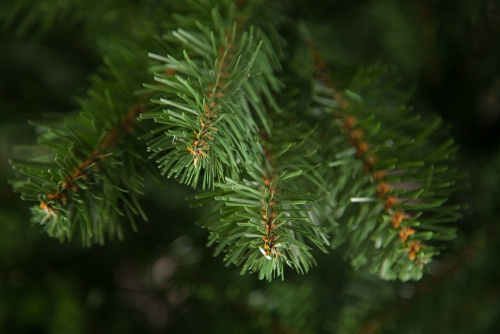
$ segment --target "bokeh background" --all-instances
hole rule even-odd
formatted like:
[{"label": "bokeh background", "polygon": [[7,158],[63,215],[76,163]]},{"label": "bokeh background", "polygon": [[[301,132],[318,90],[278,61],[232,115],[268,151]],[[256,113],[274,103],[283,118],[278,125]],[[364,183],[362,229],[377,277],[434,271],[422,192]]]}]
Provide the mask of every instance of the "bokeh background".
[{"label": "bokeh background", "polygon": [[28,123],[54,119],[78,111],[78,101],[89,88],[88,78],[103,62],[107,43],[122,35],[128,35],[159,6],[160,1],[148,0],[140,2],[116,0],[90,1],[77,0],[4,1],[0,5],[0,245],[0,333],[401,333],[500,333],[500,106],[500,5],[494,0],[458,0],[451,2],[434,0],[274,1],[285,17],[306,23],[340,85],[347,83],[358,67],[380,61],[390,66],[401,79],[400,90],[413,92],[411,103],[418,112],[433,112],[442,116],[461,149],[457,165],[470,174],[470,190],[458,195],[455,201],[470,204],[458,226],[458,236],[430,267],[430,273],[418,282],[384,282],[363,272],[354,272],[342,257],[342,249],[318,257],[318,266],[306,275],[288,274],[284,282],[262,283],[253,275],[240,276],[238,268],[226,267],[206,246],[207,232],[194,224],[204,213],[188,206],[185,198],[193,194],[189,188],[167,181],[161,186],[151,182],[142,203],[151,221],[140,224],[138,234],[128,230],[124,241],[112,241],[103,246],[82,248],[78,241],[61,244],[41,233],[39,227],[30,225],[29,203],[23,202],[7,182],[13,175],[8,159],[16,155],[16,146],[36,143],[36,132]]}]

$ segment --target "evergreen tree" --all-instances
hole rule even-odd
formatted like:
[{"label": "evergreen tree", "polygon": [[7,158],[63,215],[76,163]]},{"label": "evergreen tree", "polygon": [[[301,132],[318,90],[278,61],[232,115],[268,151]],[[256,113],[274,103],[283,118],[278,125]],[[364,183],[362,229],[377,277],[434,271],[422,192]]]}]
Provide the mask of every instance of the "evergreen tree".
[{"label": "evergreen tree", "polygon": [[[438,326],[425,321],[428,300],[450,295],[465,282],[454,274],[461,266],[477,266],[469,271],[484,282],[491,279],[484,273],[492,255],[484,256],[484,263],[474,262],[482,243],[489,255],[496,249],[481,230],[466,241],[456,239],[456,223],[466,205],[462,196],[469,180],[456,161],[457,146],[440,118],[428,112],[393,68],[372,58],[387,48],[401,51],[391,55],[411,75],[421,71],[402,48],[419,49],[411,45],[393,45],[399,41],[414,41],[415,27],[404,17],[415,7],[388,0],[342,7],[353,18],[368,17],[387,26],[381,45],[354,46],[344,33],[361,31],[371,23],[353,19],[353,30],[328,21],[328,3],[305,11],[305,3],[270,1],[148,1],[137,5],[108,0],[97,6],[84,2],[5,2],[0,10],[0,18],[7,32],[43,39],[58,35],[54,29],[64,21],[74,44],[89,44],[92,53],[103,57],[85,96],[69,106],[79,111],[55,117],[31,117],[37,133],[37,146],[24,141],[10,155],[12,189],[31,204],[31,222],[64,244],[50,242],[3,221],[25,221],[27,216],[2,209],[5,252],[15,252],[18,245],[9,240],[10,233],[30,243],[48,243],[52,260],[43,259],[44,267],[66,268],[65,261],[71,261],[78,279],[45,270],[38,281],[22,270],[11,270],[8,279],[12,286],[31,286],[19,307],[30,320],[23,328],[5,315],[0,328],[54,332],[133,332],[137,330],[199,332],[201,326],[211,332],[315,332],[368,333],[380,331],[440,332],[453,329],[452,310]],[[486,332],[497,324],[498,302],[494,299],[481,304],[481,321],[461,329]],[[141,318],[109,322],[109,315],[117,310],[113,300],[121,300]],[[484,291],[478,286],[454,304],[498,294],[494,284]],[[99,271],[109,271],[106,263],[98,263],[100,257],[113,259],[113,273],[99,279]],[[46,283],[57,303],[47,305]],[[7,124],[21,124],[11,111]],[[406,306],[418,310],[413,317],[403,311]],[[443,288],[438,284],[448,276],[455,277]],[[46,326],[42,314],[55,314]],[[15,42],[6,35],[4,42],[14,48]],[[49,101],[41,110],[56,110]],[[77,262],[83,260],[85,271],[79,270]],[[456,252],[443,252],[446,247],[457,248]],[[203,244],[208,233],[208,250]],[[490,13],[495,7],[483,7]]]}]

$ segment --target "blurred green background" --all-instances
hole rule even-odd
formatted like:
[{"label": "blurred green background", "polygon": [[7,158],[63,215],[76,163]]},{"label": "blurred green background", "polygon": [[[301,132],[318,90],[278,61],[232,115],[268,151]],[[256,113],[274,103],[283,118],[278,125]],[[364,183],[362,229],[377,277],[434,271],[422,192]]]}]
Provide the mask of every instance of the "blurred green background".
[{"label": "blurred green background", "polygon": [[14,146],[35,143],[36,134],[26,121],[52,119],[78,110],[77,98],[84,96],[89,87],[88,78],[101,64],[108,43],[118,36],[131,34],[163,2],[150,0],[139,2],[114,0],[96,1],[7,1],[0,4],[0,239],[0,333],[351,333],[494,333],[500,331],[500,228],[500,4],[491,0],[449,2],[433,0],[410,1],[383,0],[345,1],[278,1],[275,5],[287,17],[305,22],[325,56],[338,83],[345,83],[358,67],[380,60],[394,68],[401,77],[401,90],[415,91],[411,102],[417,111],[439,113],[450,126],[452,134],[460,146],[459,168],[470,173],[471,190],[454,199],[470,205],[459,225],[459,236],[430,267],[430,273],[419,282],[384,282],[363,272],[354,272],[342,258],[342,249],[318,257],[318,266],[306,275],[289,274],[284,282],[265,283],[250,275],[240,276],[238,268],[227,267],[205,246],[208,233],[194,224],[204,213],[188,207],[185,199],[192,191],[168,180],[161,188],[152,181],[142,202],[151,221],[140,224],[138,233],[127,230],[125,242],[112,241],[103,246],[83,249],[78,241],[62,244],[40,233],[40,228],[29,223],[29,203],[22,202],[6,181],[14,176],[7,159],[15,155]]}]

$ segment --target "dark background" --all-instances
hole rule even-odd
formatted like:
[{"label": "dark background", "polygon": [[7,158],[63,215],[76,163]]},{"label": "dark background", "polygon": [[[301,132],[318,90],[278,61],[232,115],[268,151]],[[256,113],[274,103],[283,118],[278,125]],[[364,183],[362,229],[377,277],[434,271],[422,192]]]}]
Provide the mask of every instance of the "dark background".
[{"label": "dark background", "polygon": [[40,233],[39,227],[30,225],[29,203],[22,202],[6,181],[14,177],[7,159],[16,154],[14,146],[36,143],[36,133],[26,120],[52,119],[78,110],[77,97],[83,97],[89,86],[88,77],[101,65],[107,41],[134,29],[139,19],[155,9],[155,1],[143,1],[140,6],[125,1],[109,0],[100,2],[69,1],[49,2],[5,1],[0,8],[0,154],[0,333],[277,333],[493,333],[500,330],[500,269],[498,263],[500,202],[500,6],[495,1],[398,1],[394,0],[336,1],[298,1],[277,3],[285,16],[306,23],[340,84],[346,84],[358,67],[381,61],[392,67],[401,78],[400,90],[415,90],[411,102],[419,112],[433,112],[442,116],[460,147],[459,167],[470,174],[470,191],[460,194],[456,200],[470,205],[459,225],[459,236],[430,267],[430,273],[419,282],[383,282],[363,272],[354,272],[342,258],[341,250],[317,257],[319,265],[305,276],[288,273],[285,282],[264,283],[251,276],[239,276],[239,268],[227,267],[205,247],[207,232],[194,225],[201,213],[187,206],[185,199],[192,191],[168,180],[161,189],[152,183],[142,202],[151,222],[141,224],[137,234],[127,230],[125,242],[112,241],[104,246],[83,249],[78,241],[62,244]]}]

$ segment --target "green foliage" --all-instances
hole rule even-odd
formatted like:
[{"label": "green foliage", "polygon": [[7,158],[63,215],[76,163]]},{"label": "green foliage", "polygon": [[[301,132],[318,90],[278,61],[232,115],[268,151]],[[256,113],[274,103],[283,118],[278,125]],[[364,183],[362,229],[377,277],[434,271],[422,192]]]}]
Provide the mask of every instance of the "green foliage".
[{"label": "green foliage", "polygon": [[[14,168],[28,179],[13,181],[14,190],[22,193],[23,199],[40,203],[31,208],[34,223],[39,223],[49,235],[63,240],[71,238],[76,228],[80,227],[82,243],[89,246],[92,242],[104,243],[106,236],[123,238],[120,216],[126,216],[136,230],[134,215],[146,217],[137,200],[137,196],[142,193],[143,179],[140,175],[141,171],[153,169],[144,152],[144,145],[136,139],[136,131],[144,131],[132,124],[134,119],[147,103],[144,99],[135,97],[132,93],[140,87],[139,79],[145,78],[144,71],[140,69],[145,60],[136,44],[134,51],[128,51],[125,44],[114,48],[113,58],[105,59],[106,67],[102,69],[100,74],[92,78],[93,87],[88,93],[89,97],[81,102],[82,111],[78,115],[69,117],[52,125],[36,125],[41,134],[39,138],[39,146],[25,147],[18,151],[18,155],[23,157],[14,161]],[[127,65],[136,70],[121,72]]]},{"label": "green foliage", "polygon": [[[7,0],[0,3],[0,29],[7,32],[12,32],[19,36],[27,35],[40,37],[63,24],[69,32],[84,30],[87,39],[94,38],[90,45],[94,48],[108,48],[109,39],[99,40],[102,36],[122,33],[126,29],[130,29],[133,35],[139,33],[144,22],[135,18],[139,16],[153,16],[160,12],[156,5],[157,0],[147,0],[137,4],[128,3],[127,6],[122,6],[123,0],[104,0],[97,3],[92,1],[78,0],[60,0],[56,2],[49,0],[43,0],[34,2],[29,0]],[[164,5],[161,9],[166,9],[169,7]]]},{"label": "green foliage", "polygon": [[[457,148],[442,129],[442,120],[417,115],[390,91],[394,89],[394,83],[385,66],[375,65],[358,71],[345,92],[346,100],[340,102],[327,98],[339,93],[332,89],[317,83],[315,87],[315,98],[331,128],[335,128],[344,138],[328,135],[327,147],[336,147],[334,151],[328,152],[326,163],[333,172],[329,181],[330,193],[323,208],[331,224],[334,237],[332,243],[335,247],[345,242],[349,245],[346,254],[354,267],[369,266],[370,271],[385,279],[418,279],[422,276],[424,267],[438,253],[442,245],[434,241],[454,239],[455,227],[445,225],[458,220],[460,206],[446,203],[457,182],[464,178],[449,164],[454,158]],[[346,109],[340,106],[346,101],[349,105]]]},{"label": "green foliage", "polygon": [[[37,127],[40,132],[39,146],[23,151],[13,164],[20,176],[13,184],[25,200],[40,202],[32,208],[33,221],[42,225],[49,234],[63,240],[71,237],[79,225],[83,244],[103,243],[106,237],[123,236],[121,217],[125,217],[136,230],[135,215],[147,219],[137,199],[143,192],[143,172],[157,166],[163,175],[195,188],[211,190],[198,196],[198,201],[215,206],[214,214],[200,224],[210,230],[209,244],[217,243],[216,254],[225,253],[224,260],[229,264],[242,265],[242,272],[258,272],[261,279],[283,278],[285,265],[300,273],[306,273],[316,262],[313,252],[315,247],[325,252],[330,238],[333,247],[346,243],[345,254],[355,268],[365,266],[384,279],[419,280],[425,267],[443,246],[435,241],[453,239],[454,229],[445,225],[458,219],[458,206],[446,204],[460,176],[451,165],[456,149],[438,118],[416,116],[404,100],[390,93],[395,89],[393,80],[384,78],[385,67],[378,65],[359,70],[343,91],[329,81],[327,67],[309,41],[297,40],[305,47],[287,48],[278,32],[282,22],[263,0],[244,4],[227,1],[199,2],[160,5],[159,12],[173,11],[172,17],[153,16],[135,35],[142,38],[137,42],[117,42],[107,47],[106,68],[93,78],[88,97],[80,102],[82,111],[55,125]],[[279,71],[300,71],[297,75]],[[161,35],[159,26],[167,32]]]},{"label": "green foliage", "polygon": [[213,23],[203,26],[196,20],[197,31],[190,31],[179,29],[166,35],[166,40],[174,50],[185,48],[182,54],[163,57],[151,53],[151,57],[165,64],[150,68],[155,74],[155,81],[164,84],[160,86],[146,85],[146,87],[162,91],[167,96],[154,102],[171,108],[158,112],[152,112],[141,115],[142,119],[154,119],[160,126],[154,130],[154,138],[148,141],[149,150],[156,152],[149,157],[156,160],[162,173],[196,187],[202,173],[202,188],[213,187],[214,181],[223,181],[225,176],[237,179],[244,161],[255,161],[259,149],[256,140],[258,129],[251,115],[252,112],[258,114],[264,125],[269,130],[260,96],[269,96],[269,101],[275,104],[271,96],[271,89],[278,86],[277,80],[272,76],[273,64],[265,53],[273,50],[270,45],[255,40],[262,37],[263,32],[259,31],[255,34],[252,27],[249,32],[241,32],[242,27],[230,17],[223,20],[217,10],[213,8],[212,13]]},{"label": "green foliage", "polygon": [[259,278],[270,280],[276,277],[284,277],[284,264],[301,273],[305,273],[316,263],[311,252],[313,245],[326,252],[327,236],[324,230],[310,213],[319,198],[320,180],[312,164],[316,152],[308,137],[311,133],[297,137],[299,141],[289,142],[288,132],[273,133],[270,142],[263,142],[265,154],[261,154],[260,163],[248,166],[248,171],[240,182],[227,178],[225,183],[216,183],[218,190],[196,196],[205,203],[210,203],[214,200],[223,202],[223,206],[202,225],[212,231],[209,244],[218,243],[215,254],[226,253],[224,260],[229,264],[243,265],[242,272],[259,272]]},{"label": "green foliage", "polygon": [[[20,173],[25,167],[41,172],[43,179],[30,182],[47,187],[47,191],[24,190],[34,201],[21,201],[8,182],[0,182],[0,333],[200,333],[294,333],[495,333],[500,326],[499,228],[500,155],[498,149],[499,44],[498,5],[493,0],[445,2],[380,0],[357,2],[319,1],[220,1],[206,0],[133,2],[121,0],[83,1],[5,0],[0,3],[0,25],[6,33],[0,36],[0,105],[0,180],[14,179],[25,186],[29,177]],[[184,102],[177,91],[165,92],[166,85],[153,77],[180,82],[175,75],[167,74],[165,58],[187,65],[184,49],[202,76],[217,69],[213,55],[200,54],[174,36],[181,31],[201,39],[221,30],[214,23],[213,10],[227,33],[236,21],[238,34],[253,33],[253,48],[241,56],[240,65],[256,56],[249,73],[255,89],[264,72],[277,84],[268,90],[278,109],[262,94],[256,95],[263,117],[251,105],[231,112],[234,118],[244,109],[255,129],[250,161],[237,160],[237,173],[224,164],[222,176],[203,190],[204,168],[195,189],[167,170],[159,188],[144,169],[158,170],[156,160],[169,151],[150,152],[146,143],[164,137],[167,144],[175,139],[153,119],[124,121],[131,107],[142,106],[145,114],[169,115],[162,108],[181,114],[183,109],[149,100]],[[77,200],[89,201],[89,194],[102,194],[101,182],[123,182],[118,176],[127,176],[126,184],[144,178],[137,200],[150,220],[144,224],[134,215],[139,232],[134,234],[126,216],[94,225],[121,224],[125,242],[106,235],[106,246],[80,247],[80,226],[73,225],[72,243],[46,237],[47,211],[30,227],[30,205],[39,213],[41,202],[60,206],[60,215]],[[271,162],[280,172],[295,176],[275,183],[295,202],[298,220],[288,220],[291,227],[301,226],[300,233],[283,226],[275,230],[293,247],[296,238],[307,247],[306,259],[311,265],[306,276],[281,256],[267,255],[283,265],[272,271],[252,269],[241,275],[249,255],[256,253],[258,262],[271,263],[259,249],[264,249],[267,223],[246,226],[262,217],[262,208],[253,203],[232,202],[231,198],[269,202],[264,192]],[[77,193],[68,192],[66,205],[51,197],[57,186],[50,179],[64,183],[90,155],[102,169],[86,168],[87,180],[81,175]],[[407,240],[421,240],[420,259],[435,252],[427,265],[416,266],[400,236],[403,225],[416,230]],[[419,281],[382,280],[379,276],[384,257],[395,261],[385,277],[409,276],[402,268],[409,263]],[[178,72],[202,100],[208,96],[196,77]],[[116,127],[122,135],[101,151],[104,161],[92,154]],[[236,262],[222,262],[250,238],[255,242]],[[67,159],[69,146],[76,154],[67,171],[53,161],[56,154]],[[136,71],[121,95],[115,88],[116,78]],[[459,214],[453,203],[472,203],[459,224],[449,221]],[[456,169],[471,171],[471,192],[459,193],[466,181]],[[410,210],[418,203],[408,196],[429,203],[445,200],[439,207]],[[260,71],[258,56],[265,55],[273,65],[272,71]],[[129,153],[138,153],[137,170],[127,173]],[[101,100],[106,89],[112,93],[113,113]],[[194,157],[186,148],[193,138],[178,150],[189,157],[186,167],[193,167]],[[101,62],[112,61],[89,80],[85,79]],[[233,95],[249,101],[243,82]],[[385,212],[387,196],[403,200]],[[395,228],[395,213],[404,209],[407,216]],[[97,119],[92,135],[83,116]],[[36,133],[43,142],[57,145],[58,150],[36,144]],[[13,170],[6,158],[15,156],[20,168]],[[313,242],[324,234],[331,246]],[[238,235],[239,231],[260,235],[260,239]],[[269,275],[273,282],[257,279],[260,273]],[[417,143],[413,141],[428,130],[432,133]],[[213,36],[226,49],[220,33]],[[77,100],[89,88],[93,94]],[[455,140],[449,143],[448,124]],[[283,156],[268,160],[284,149]],[[220,256],[211,255],[221,245]],[[439,112],[443,121],[428,112]],[[89,105],[89,113],[77,104]],[[438,183],[454,183],[440,189]],[[431,232],[427,241],[420,233]]]}]

